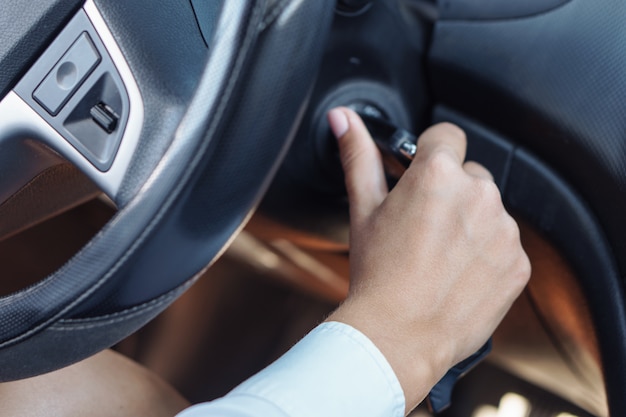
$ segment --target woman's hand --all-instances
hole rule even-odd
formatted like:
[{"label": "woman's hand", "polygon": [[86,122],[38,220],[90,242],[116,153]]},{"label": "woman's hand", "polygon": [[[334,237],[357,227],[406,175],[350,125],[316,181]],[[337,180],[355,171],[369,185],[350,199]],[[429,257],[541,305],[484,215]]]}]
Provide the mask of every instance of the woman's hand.
[{"label": "woman's hand", "polygon": [[393,368],[404,390],[408,412],[418,404],[447,370],[479,349],[491,335],[530,278],[530,263],[521,245],[517,225],[504,209],[499,192],[489,172],[476,162],[465,162],[466,139],[462,130],[451,124],[444,123],[431,127],[420,136],[415,159],[392,191],[388,192],[380,155],[366,128],[356,113],[345,107],[329,112],[329,122],[338,140],[350,205],[351,224],[350,253],[351,283],[348,298],[327,320],[350,324],[368,336],[383,353]]}]

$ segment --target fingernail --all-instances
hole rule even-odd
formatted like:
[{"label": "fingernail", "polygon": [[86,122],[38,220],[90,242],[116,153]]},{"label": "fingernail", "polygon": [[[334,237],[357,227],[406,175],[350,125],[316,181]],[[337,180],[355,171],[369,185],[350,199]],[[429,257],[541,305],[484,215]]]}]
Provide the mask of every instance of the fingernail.
[{"label": "fingernail", "polygon": [[332,131],[336,138],[340,138],[346,134],[349,129],[349,124],[346,114],[340,109],[336,108],[329,111],[327,117]]}]

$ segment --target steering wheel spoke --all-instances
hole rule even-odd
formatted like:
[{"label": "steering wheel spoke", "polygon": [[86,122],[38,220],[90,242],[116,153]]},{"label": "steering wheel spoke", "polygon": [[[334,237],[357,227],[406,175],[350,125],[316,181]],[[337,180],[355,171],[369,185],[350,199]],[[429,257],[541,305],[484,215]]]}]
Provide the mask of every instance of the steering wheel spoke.
[{"label": "steering wheel spoke", "polygon": [[114,201],[130,164],[139,139],[143,122],[143,105],[139,90],[126,61],[93,1],[89,0],[67,25],[11,92],[0,103],[3,116],[0,122],[0,205],[48,168],[65,160],[73,164]]}]

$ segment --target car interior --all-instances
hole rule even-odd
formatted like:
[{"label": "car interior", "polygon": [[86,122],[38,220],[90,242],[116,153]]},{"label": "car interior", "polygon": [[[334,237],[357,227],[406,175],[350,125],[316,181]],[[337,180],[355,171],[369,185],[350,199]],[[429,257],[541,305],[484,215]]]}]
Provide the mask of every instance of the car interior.
[{"label": "car interior", "polygon": [[[111,348],[155,372],[193,403],[216,399],[276,359],[329,314],[347,295],[349,284],[348,204],[337,147],[325,116],[332,107],[347,106],[376,121],[416,136],[433,123],[453,122],[467,132],[468,158],[490,169],[506,207],[520,225],[522,242],[532,264],[532,279],[493,336],[492,352],[455,384],[450,407],[438,414],[445,417],[626,417],[626,311],[623,286],[626,273],[626,118],[623,110],[626,99],[626,3],[618,0],[197,0],[130,1],[92,0],[36,0],[29,2],[0,1],[0,383],[19,380],[54,371]],[[392,188],[401,172],[388,164],[388,183]],[[425,403],[412,412],[414,417],[433,416]]]}]

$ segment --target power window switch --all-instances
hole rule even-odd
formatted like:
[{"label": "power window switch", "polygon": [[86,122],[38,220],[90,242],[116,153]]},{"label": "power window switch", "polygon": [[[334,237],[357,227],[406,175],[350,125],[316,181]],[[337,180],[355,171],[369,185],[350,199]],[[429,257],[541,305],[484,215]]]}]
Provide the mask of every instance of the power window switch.
[{"label": "power window switch", "polygon": [[111,134],[116,128],[119,120],[119,117],[112,108],[107,105],[103,103],[99,103],[90,109],[90,115],[94,122],[104,130],[107,134]]}]

